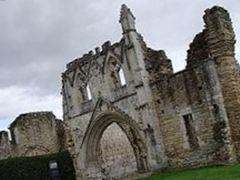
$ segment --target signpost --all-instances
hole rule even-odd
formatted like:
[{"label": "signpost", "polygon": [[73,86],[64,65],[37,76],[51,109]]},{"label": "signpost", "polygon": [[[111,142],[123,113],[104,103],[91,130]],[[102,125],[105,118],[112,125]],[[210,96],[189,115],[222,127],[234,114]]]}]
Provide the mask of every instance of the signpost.
[{"label": "signpost", "polygon": [[53,161],[49,161],[49,174],[50,180],[61,180],[60,171],[59,173],[58,164],[55,160],[51,160]]}]

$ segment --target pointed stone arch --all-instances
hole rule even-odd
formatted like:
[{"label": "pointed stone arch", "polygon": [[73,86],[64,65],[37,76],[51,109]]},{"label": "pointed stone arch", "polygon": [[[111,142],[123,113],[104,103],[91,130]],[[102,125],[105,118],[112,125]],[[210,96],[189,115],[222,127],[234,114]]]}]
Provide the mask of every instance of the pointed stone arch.
[{"label": "pointed stone arch", "polygon": [[[139,172],[146,172],[149,170],[149,166],[147,154],[147,148],[145,140],[142,134],[141,129],[135,120],[134,121],[131,117],[117,109],[112,106],[111,103],[107,102],[100,98],[96,105],[95,110],[90,121],[88,126],[81,146],[81,150],[84,155],[84,159],[82,160],[86,169],[90,168],[94,168],[100,170],[101,166],[100,160],[101,156],[100,143],[102,136],[105,131],[112,123],[116,123],[122,130],[126,135],[133,149],[137,164],[137,168]],[[104,107],[101,110],[101,106],[106,106]]]},{"label": "pointed stone arch", "polygon": [[[125,85],[126,85],[126,79],[125,70],[120,58],[115,55],[111,53],[108,53],[107,57],[106,55],[106,60],[104,70],[105,71],[104,73],[107,77],[105,78],[109,79],[109,82],[110,88],[115,89],[117,89]],[[123,82],[122,80],[123,78],[121,77],[124,77],[124,83],[121,82]],[[122,76],[120,75],[121,73],[122,75]]]},{"label": "pointed stone arch", "polygon": [[109,50],[106,55],[104,59],[103,65],[104,63],[103,68],[104,66],[103,70],[103,74],[105,74],[107,70],[109,62],[110,61],[113,59],[115,60],[117,64],[121,65],[123,63],[120,56],[115,53],[111,50]]}]

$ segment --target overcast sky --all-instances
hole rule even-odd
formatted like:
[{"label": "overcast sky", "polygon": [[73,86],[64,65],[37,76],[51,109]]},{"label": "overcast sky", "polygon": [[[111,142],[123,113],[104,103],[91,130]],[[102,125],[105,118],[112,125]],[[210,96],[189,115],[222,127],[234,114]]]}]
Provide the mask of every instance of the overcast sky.
[{"label": "overcast sky", "polygon": [[240,0],[143,0],[45,0],[0,0],[0,92],[0,129],[6,129],[11,121],[12,121],[21,113],[44,110],[53,111],[57,117],[61,118],[62,114],[60,90],[61,90],[61,74],[64,70],[67,63],[76,58],[109,40],[113,42],[121,40],[121,28],[118,22],[119,18],[121,4],[125,3],[132,11],[136,18],[137,29],[143,36],[148,45],[156,49],[164,49],[169,57],[172,60],[175,71],[179,71],[185,67],[186,52],[189,44],[197,33],[203,29],[203,22],[202,18],[205,9],[217,5],[223,6],[230,12],[237,38],[236,52],[237,59],[240,60],[240,17]]}]

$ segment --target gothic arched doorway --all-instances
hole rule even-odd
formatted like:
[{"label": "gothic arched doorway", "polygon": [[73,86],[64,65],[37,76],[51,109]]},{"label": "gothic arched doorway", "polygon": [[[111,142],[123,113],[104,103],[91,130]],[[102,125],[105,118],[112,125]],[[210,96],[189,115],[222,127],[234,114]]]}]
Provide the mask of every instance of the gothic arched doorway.
[{"label": "gothic arched doorway", "polygon": [[142,137],[138,124],[127,116],[117,112],[106,112],[99,115],[91,121],[89,125],[83,141],[82,147],[82,151],[85,155],[84,162],[85,171],[88,171],[89,176],[93,171],[97,173],[104,174],[105,169],[103,169],[102,164],[102,160],[101,141],[103,134],[107,128],[114,124],[118,126],[127,137],[128,141],[132,148],[135,157],[136,163],[136,167],[138,172],[146,172],[148,171],[147,148],[145,142]]},{"label": "gothic arched doorway", "polygon": [[117,123],[111,123],[105,130],[100,141],[100,155],[99,160],[102,170],[104,173],[104,175],[110,179],[113,178],[118,178],[122,177],[127,174],[132,174],[136,172],[137,170],[137,166],[136,159],[133,148],[132,148],[131,144],[123,130],[119,127]]}]

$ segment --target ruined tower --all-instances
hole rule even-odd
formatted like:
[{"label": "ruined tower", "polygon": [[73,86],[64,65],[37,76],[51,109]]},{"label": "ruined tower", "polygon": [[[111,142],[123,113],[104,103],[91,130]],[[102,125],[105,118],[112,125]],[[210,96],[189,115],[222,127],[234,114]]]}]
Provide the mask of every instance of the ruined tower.
[{"label": "ruined tower", "polygon": [[218,75],[220,80],[221,87],[224,100],[224,105],[226,109],[230,127],[231,131],[231,136],[233,141],[234,147],[237,152],[238,159],[240,158],[239,154],[240,150],[240,138],[239,140],[240,134],[240,75],[237,69],[237,61],[235,58],[235,44],[236,42],[231,20],[228,12],[224,9],[216,6],[215,8],[205,10],[204,20],[206,24],[206,41],[209,48],[209,52],[216,62]]},{"label": "ruined tower", "polygon": [[[205,25],[205,29],[195,37],[194,41],[191,43],[190,48],[188,52],[187,64],[187,68],[198,65],[201,62],[208,57],[213,59],[215,66],[217,75],[219,79],[219,87],[221,91],[223,98],[222,102],[224,107],[226,111],[227,124],[216,124],[217,128],[229,126],[227,127],[230,128],[231,142],[233,146],[238,159],[239,159],[239,138],[240,120],[239,116],[240,90],[239,72],[237,68],[237,61],[235,57],[235,44],[236,42],[232,24],[229,14],[226,10],[218,6],[214,6],[214,7],[205,11],[204,19]],[[220,108],[216,104],[215,109]]]}]

